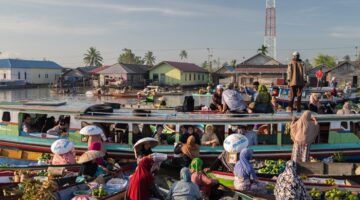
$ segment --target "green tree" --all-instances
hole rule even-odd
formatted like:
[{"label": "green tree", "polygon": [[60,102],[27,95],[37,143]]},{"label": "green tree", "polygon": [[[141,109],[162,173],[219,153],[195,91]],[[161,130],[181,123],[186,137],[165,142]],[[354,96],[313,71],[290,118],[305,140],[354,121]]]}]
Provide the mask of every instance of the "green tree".
[{"label": "green tree", "polygon": [[331,56],[323,54],[319,54],[315,59],[314,57],[314,64],[315,66],[324,65],[329,68],[334,67],[336,64],[336,58],[333,56]]},{"label": "green tree", "polygon": [[209,62],[205,61],[201,64],[202,68],[203,68],[207,69],[208,67],[208,63]]},{"label": "green tree", "polygon": [[147,51],[149,52],[146,52],[144,56],[144,60],[146,65],[153,66],[155,63],[156,57],[154,56],[152,51]]},{"label": "green tree", "polygon": [[345,55],[343,58],[344,61],[350,62],[351,61],[351,57],[349,55]]},{"label": "green tree", "polygon": [[235,68],[236,67],[236,63],[237,63],[236,59],[234,59],[230,61],[230,66],[234,67]]},{"label": "green tree", "polygon": [[186,50],[182,50],[179,55],[181,60],[186,59],[187,59],[188,54],[187,54]]},{"label": "green tree", "polygon": [[100,66],[102,65],[103,57],[101,55],[100,51],[96,50],[96,48],[94,47],[90,47],[84,55],[84,56],[83,60],[86,65],[93,66]]},{"label": "green tree", "polygon": [[127,64],[143,64],[144,62],[144,61],[140,56],[136,56],[132,51],[131,49],[124,48],[123,51],[124,52],[120,54],[118,59],[118,63]]},{"label": "green tree", "polygon": [[259,53],[264,54],[262,55],[267,55],[268,53],[268,47],[264,45],[263,45],[256,51]]}]

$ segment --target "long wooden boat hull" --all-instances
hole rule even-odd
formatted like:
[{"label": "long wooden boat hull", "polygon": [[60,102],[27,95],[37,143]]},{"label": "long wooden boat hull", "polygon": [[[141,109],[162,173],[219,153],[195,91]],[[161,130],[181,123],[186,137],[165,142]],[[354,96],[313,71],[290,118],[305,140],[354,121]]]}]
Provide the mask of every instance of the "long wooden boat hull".
[{"label": "long wooden boat hull", "polygon": [[[4,149],[13,149],[45,153],[51,153],[50,146],[54,140],[31,137],[13,137],[0,135],[0,146]],[[317,144],[311,145],[310,155],[316,158],[323,158],[332,156],[334,152],[340,152],[344,155],[345,159],[356,160],[360,159],[360,143],[346,143],[344,144]],[[292,145],[260,145],[251,147],[254,151],[254,158],[263,159],[267,159],[271,158],[276,159],[288,159],[291,157]],[[134,154],[132,145],[124,144],[107,143],[105,146],[109,155],[116,158],[134,159]],[[200,146],[200,157],[204,159],[215,159],[223,150],[222,146],[212,147]],[[174,150],[172,145],[162,145],[153,149],[154,152],[165,153],[171,158],[174,157]],[[87,151],[87,143],[76,143],[75,145],[76,153],[79,155]]]},{"label": "long wooden boat hull", "polygon": [[[319,183],[310,182],[304,181],[304,184],[307,189],[316,188],[323,191],[332,189],[335,187],[342,189],[349,190],[353,192],[360,192],[360,185],[344,185],[346,184],[331,185]],[[217,179],[222,184],[229,188],[234,189],[233,183],[234,179],[234,175],[232,173],[228,173],[215,171],[208,174],[210,175],[210,176]],[[259,178],[259,181],[266,184],[274,184],[276,183],[276,179],[266,178]]]}]

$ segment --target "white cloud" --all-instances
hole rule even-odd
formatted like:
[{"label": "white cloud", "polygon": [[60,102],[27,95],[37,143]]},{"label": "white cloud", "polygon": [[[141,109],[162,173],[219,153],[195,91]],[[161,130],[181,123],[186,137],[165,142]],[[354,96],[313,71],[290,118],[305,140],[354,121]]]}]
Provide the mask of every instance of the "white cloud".
[{"label": "white cloud", "polygon": [[171,16],[190,16],[199,15],[202,14],[198,12],[194,12],[187,10],[174,9],[166,7],[152,6],[141,6],[125,4],[111,3],[106,3],[102,1],[99,3],[93,1],[87,0],[66,1],[62,0],[53,1],[51,0],[20,0],[24,3],[36,4],[45,5],[60,6],[71,7],[88,8],[97,9],[112,10],[112,11],[128,13],[133,12],[140,12],[157,13],[162,15]]},{"label": "white cloud", "polygon": [[99,28],[79,26],[70,26],[63,24],[59,24],[41,19],[34,19],[6,16],[0,16],[0,24],[2,32],[21,33],[27,34],[44,35],[85,35],[83,36],[103,35],[108,33],[108,30],[104,28]]},{"label": "white cloud", "polygon": [[360,39],[360,27],[337,27],[333,29],[333,30],[330,34],[331,37],[345,39]]}]

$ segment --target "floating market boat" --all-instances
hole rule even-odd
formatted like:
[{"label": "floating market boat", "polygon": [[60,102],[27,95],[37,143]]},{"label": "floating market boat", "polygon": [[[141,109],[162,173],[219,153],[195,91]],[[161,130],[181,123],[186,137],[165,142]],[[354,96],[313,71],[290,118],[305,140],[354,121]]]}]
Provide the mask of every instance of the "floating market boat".
[{"label": "floating market boat", "polygon": [[[231,131],[230,127],[234,125],[266,125],[269,134],[261,134],[260,128],[258,134],[258,145],[249,147],[254,150],[254,157],[259,159],[278,158],[286,159],[291,157],[292,143],[289,135],[282,133],[285,128],[285,124],[291,121],[292,117],[289,113],[240,115],[211,113],[186,113],[160,109],[156,110],[114,109],[108,105],[87,105],[82,102],[69,104],[62,102],[16,102],[0,104],[0,115],[3,119],[0,123],[0,145],[3,150],[11,148],[19,150],[49,153],[51,144],[60,136],[46,133],[49,128],[44,126],[50,121],[61,119],[65,121],[67,128],[66,136],[75,143],[76,153],[81,154],[87,150],[87,138],[79,134],[79,130],[84,126],[90,124],[96,124],[102,128],[108,140],[105,144],[108,154],[113,157],[134,158],[133,147],[133,138],[138,137],[135,133],[135,125],[145,130],[147,125],[151,126],[160,124],[172,127],[167,136],[178,143],[180,136],[180,126],[187,125],[199,125],[214,124],[221,142]],[[357,134],[360,115],[353,114],[349,115],[316,115],[320,126],[320,134],[315,144],[311,145],[311,156],[318,158],[328,157],[337,152],[342,152],[344,158],[353,160],[360,159],[360,140]],[[207,146],[201,146],[200,151],[201,158],[212,159],[218,156],[223,150],[222,146],[211,147]],[[170,142],[170,145],[160,145],[153,149],[154,152],[165,153],[170,157],[174,156],[174,146]],[[31,127],[33,131],[29,133],[24,133],[21,128],[26,115],[31,115]],[[150,128],[150,135],[154,134]],[[52,123],[50,128],[56,124]]]},{"label": "floating market boat", "polygon": [[[306,180],[303,180],[304,186],[308,189],[316,188],[323,191],[328,190],[329,190],[335,187],[339,189],[350,190],[348,191],[360,193],[360,185],[349,185],[345,184],[345,180],[335,180],[334,184],[325,184],[326,179],[318,178],[310,178]],[[207,174],[213,178],[218,180],[221,184],[229,188],[234,189],[234,184],[233,186],[234,178],[234,174],[232,173],[214,171]],[[276,182],[276,178],[265,178],[259,177],[259,182],[263,183],[266,185],[272,184],[273,186]]]}]

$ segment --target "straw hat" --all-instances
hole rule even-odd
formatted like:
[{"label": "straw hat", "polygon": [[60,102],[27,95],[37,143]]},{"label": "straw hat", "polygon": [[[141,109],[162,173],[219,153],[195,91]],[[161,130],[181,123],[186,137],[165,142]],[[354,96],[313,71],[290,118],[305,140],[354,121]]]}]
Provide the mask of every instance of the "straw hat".
[{"label": "straw hat", "polygon": [[52,153],[57,154],[63,154],[67,153],[73,149],[75,144],[67,139],[58,139],[52,143],[51,148]]},{"label": "straw hat", "polygon": [[173,133],[176,132],[175,129],[175,125],[167,124],[165,124],[164,126],[164,130],[165,129],[168,131]]},{"label": "straw hat", "polygon": [[80,134],[85,135],[100,135],[104,134],[102,129],[100,127],[93,125],[90,125],[86,126],[80,130]]},{"label": "straw hat", "polygon": [[152,148],[158,145],[158,141],[155,139],[151,137],[147,137],[143,138],[137,141],[133,147],[135,151],[136,152],[137,152],[142,148],[142,144],[149,143],[151,147]]},{"label": "straw hat", "polygon": [[239,153],[240,151],[248,146],[248,140],[244,135],[240,134],[232,134],[228,136],[227,136],[224,141],[223,146],[225,150],[226,151],[230,153]]},{"label": "straw hat", "polygon": [[105,154],[100,151],[93,150],[89,150],[82,154],[78,160],[79,165],[80,164],[88,162],[97,158],[103,157],[104,155]]}]

